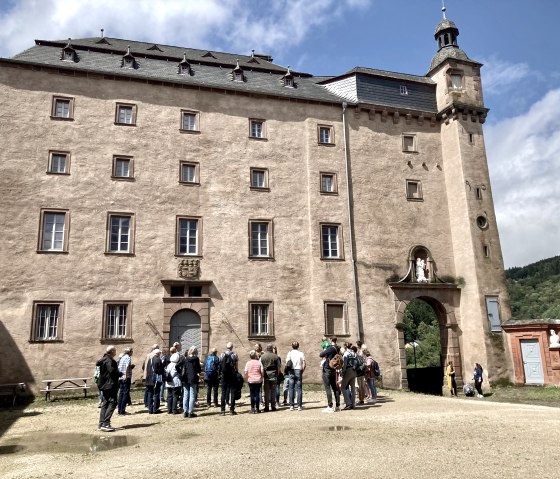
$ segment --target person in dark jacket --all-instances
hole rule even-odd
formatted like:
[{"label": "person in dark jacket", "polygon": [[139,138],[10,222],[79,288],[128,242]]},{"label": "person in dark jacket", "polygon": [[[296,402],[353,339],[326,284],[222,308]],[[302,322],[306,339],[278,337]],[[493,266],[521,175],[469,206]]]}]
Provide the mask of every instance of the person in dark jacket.
[{"label": "person in dark jacket", "polygon": [[197,392],[197,388],[200,376],[202,370],[198,356],[198,349],[193,345],[185,354],[184,358],[177,364],[176,368],[179,372],[183,388],[183,405],[184,417],[192,418],[196,417],[194,410]]},{"label": "person in dark jacket", "polygon": [[483,398],[482,386],[483,378],[483,370],[482,366],[478,363],[475,363],[475,366],[473,375],[473,379],[475,383],[475,387],[477,391],[478,398]]},{"label": "person in dark jacket", "polygon": [[[340,392],[338,388],[336,378],[337,372],[335,369],[331,368],[329,362],[340,350],[337,344],[337,337],[331,337],[331,345],[326,349],[321,352],[319,356],[323,358],[322,369],[322,377],[327,397],[328,406],[323,412],[331,413],[334,412],[340,408]],[[333,403],[331,390],[334,392],[336,408],[333,408]]]},{"label": "person in dark jacket", "polygon": [[99,376],[98,387],[102,394],[103,399],[100,412],[99,424],[98,429],[107,432],[111,432],[115,430],[111,425],[110,421],[117,404],[117,396],[119,388],[119,372],[117,362],[113,359],[116,355],[116,346],[108,346],[104,355],[96,364],[99,369]]}]

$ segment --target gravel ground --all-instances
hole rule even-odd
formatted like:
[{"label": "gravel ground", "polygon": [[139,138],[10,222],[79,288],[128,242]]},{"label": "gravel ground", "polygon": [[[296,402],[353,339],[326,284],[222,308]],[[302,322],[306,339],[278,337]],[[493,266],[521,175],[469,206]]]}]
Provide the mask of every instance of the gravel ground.
[{"label": "gravel ground", "polygon": [[57,401],[54,405],[35,402],[24,411],[0,410],[0,476],[4,479],[51,477],[97,478],[119,477],[146,478],[170,476],[195,478],[298,477],[309,478],[360,474],[364,477],[395,478],[425,478],[476,477],[487,478],[558,477],[560,433],[560,417],[557,409],[540,406],[500,403],[470,398],[459,399],[425,396],[395,391],[383,391],[378,404],[332,414],[322,413],[325,403],[324,393],[311,391],[304,394],[304,410],[291,412],[285,408],[275,413],[252,415],[245,396],[236,416],[220,417],[216,408],[200,409],[198,418],[186,419],[178,415],[148,415],[142,405],[134,405],[129,416],[113,418],[114,433],[97,432],[98,409],[92,401]]}]

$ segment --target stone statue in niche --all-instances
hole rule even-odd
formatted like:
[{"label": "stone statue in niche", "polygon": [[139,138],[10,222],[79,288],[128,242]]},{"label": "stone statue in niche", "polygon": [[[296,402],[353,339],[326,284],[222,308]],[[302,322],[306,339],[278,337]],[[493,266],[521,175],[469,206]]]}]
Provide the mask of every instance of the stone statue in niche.
[{"label": "stone statue in niche", "polygon": [[416,281],[419,283],[425,283],[429,281],[426,277],[425,272],[425,261],[421,258],[417,258],[416,263]]},{"label": "stone statue in niche", "polygon": [[184,279],[193,278],[198,277],[200,270],[200,261],[197,259],[184,259],[179,262],[178,267],[178,276]]},{"label": "stone statue in niche", "polygon": [[549,348],[554,349],[560,349],[560,337],[556,334],[555,330],[551,329],[550,332],[550,343]]}]

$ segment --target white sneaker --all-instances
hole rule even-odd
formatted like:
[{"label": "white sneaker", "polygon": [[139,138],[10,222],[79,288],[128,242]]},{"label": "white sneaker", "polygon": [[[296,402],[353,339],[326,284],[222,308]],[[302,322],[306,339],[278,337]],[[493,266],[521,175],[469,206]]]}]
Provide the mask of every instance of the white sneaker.
[{"label": "white sneaker", "polygon": [[292,406],[290,406],[289,410],[292,411],[294,411],[294,407]]},{"label": "white sneaker", "polygon": [[302,407],[298,407],[298,411],[302,411],[304,409]]},{"label": "white sneaker", "polygon": [[328,407],[326,408],[321,412],[328,413],[333,413],[335,411],[332,407]]},{"label": "white sneaker", "polygon": [[484,396],[480,394],[478,396],[479,398],[483,398]]}]

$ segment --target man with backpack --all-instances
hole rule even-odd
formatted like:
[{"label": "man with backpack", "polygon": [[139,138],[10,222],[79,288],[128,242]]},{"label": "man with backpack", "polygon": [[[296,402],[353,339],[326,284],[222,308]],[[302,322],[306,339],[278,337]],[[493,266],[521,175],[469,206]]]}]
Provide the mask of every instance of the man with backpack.
[{"label": "man with backpack", "polygon": [[221,355],[219,360],[220,362],[221,399],[221,416],[225,416],[226,400],[229,397],[230,415],[236,415],[235,406],[237,384],[238,356],[233,351],[233,343],[229,342],[226,345],[226,350]]},{"label": "man with backpack", "polygon": [[[330,414],[340,409],[340,392],[337,385],[337,370],[342,368],[342,358],[339,352],[339,348],[337,345],[337,338],[332,336],[330,346],[321,352],[319,356],[324,359],[322,366],[322,377],[327,397],[328,407],[322,411]],[[333,408],[333,403],[331,390],[334,392],[336,409]]]},{"label": "man with backpack", "polygon": [[213,405],[218,408],[218,391],[219,381],[220,359],[217,355],[217,349],[213,348],[205,361],[204,376],[204,380],[207,386],[207,405],[209,408],[212,404],[212,391],[213,393]]},{"label": "man with backpack", "polygon": [[116,430],[111,426],[110,420],[117,405],[117,396],[119,388],[119,372],[117,363],[114,358],[116,355],[116,346],[108,346],[104,355],[96,364],[99,369],[98,387],[102,394],[102,401],[98,429],[105,432],[112,432]]}]

